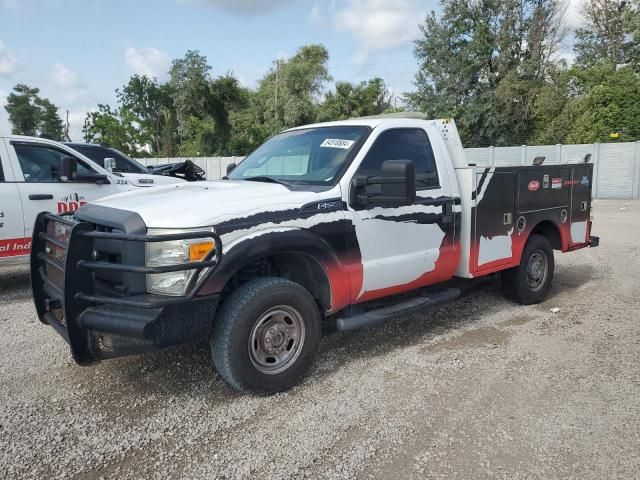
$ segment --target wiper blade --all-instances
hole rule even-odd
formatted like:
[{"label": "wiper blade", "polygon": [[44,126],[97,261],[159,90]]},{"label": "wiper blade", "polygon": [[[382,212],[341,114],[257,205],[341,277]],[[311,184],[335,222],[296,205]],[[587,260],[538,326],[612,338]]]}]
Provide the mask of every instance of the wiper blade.
[{"label": "wiper blade", "polygon": [[257,176],[244,178],[244,180],[248,181],[252,181],[270,183],[275,183],[280,184],[284,186],[289,187],[291,186],[291,184],[287,182],[271,176],[261,175],[262,176]]}]

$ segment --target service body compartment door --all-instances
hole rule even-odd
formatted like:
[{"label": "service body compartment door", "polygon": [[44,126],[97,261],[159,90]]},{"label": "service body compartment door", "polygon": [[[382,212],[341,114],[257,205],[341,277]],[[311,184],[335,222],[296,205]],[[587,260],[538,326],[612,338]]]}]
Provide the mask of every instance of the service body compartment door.
[{"label": "service body compartment door", "polygon": [[477,194],[475,212],[473,216],[472,231],[474,235],[472,245],[472,253],[475,271],[491,270],[511,262],[514,254],[513,249],[514,217],[516,189],[516,170],[502,170],[496,171],[488,169],[477,173],[476,184],[476,190]]},{"label": "service body compartment door", "polygon": [[570,234],[570,246],[583,245],[589,241],[589,225],[591,205],[592,178],[593,164],[583,164],[573,166],[572,176],[570,181],[571,187]]},{"label": "service body compartment door", "polygon": [[13,172],[9,160],[4,140],[0,139],[0,262],[4,262],[11,258],[16,258],[29,253],[30,247],[30,238],[25,238],[24,234],[23,211],[20,196],[17,185],[14,181]]},{"label": "service body compartment door", "polygon": [[569,206],[570,187],[568,188],[571,177],[571,168],[566,168],[555,166],[540,166],[538,167],[526,168],[519,170],[518,201],[518,211],[523,214]]}]

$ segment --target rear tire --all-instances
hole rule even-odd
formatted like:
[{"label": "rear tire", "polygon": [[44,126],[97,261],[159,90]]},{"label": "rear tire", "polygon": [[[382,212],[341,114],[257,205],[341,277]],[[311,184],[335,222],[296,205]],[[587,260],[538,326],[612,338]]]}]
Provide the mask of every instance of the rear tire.
[{"label": "rear tire", "polygon": [[501,275],[501,285],[505,297],[515,302],[525,305],[538,304],[546,298],[553,279],[555,266],[553,249],[546,237],[539,235],[532,235],[527,242],[524,249],[520,265],[515,268],[504,271]]},{"label": "rear tire", "polygon": [[212,360],[219,374],[233,387],[245,393],[270,394],[285,390],[299,381],[309,370],[318,348],[321,336],[321,317],[317,304],[309,292],[297,283],[281,278],[258,278],[240,286],[224,302],[215,318],[211,341]]}]

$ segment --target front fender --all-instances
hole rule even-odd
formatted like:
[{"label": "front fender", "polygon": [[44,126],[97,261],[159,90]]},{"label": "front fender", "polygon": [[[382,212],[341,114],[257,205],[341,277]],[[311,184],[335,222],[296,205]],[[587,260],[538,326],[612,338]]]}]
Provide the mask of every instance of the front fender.
[{"label": "front fender", "polygon": [[223,241],[223,254],[219,265],[203,285],[198,295],[207,295],[221,292],[229,280],[238,272],[248,265],[268,256],[290,252],[305,254],[315,259],[322,268],[330,284],[332,296],[332,305],[345,302],[342,299],[344,287],[349,281],[349,273],[347,267],[343,265],[335,249],[319,235],[309,230],[292,227],[283,227],[255,232],[235,240],[226,248]]}]

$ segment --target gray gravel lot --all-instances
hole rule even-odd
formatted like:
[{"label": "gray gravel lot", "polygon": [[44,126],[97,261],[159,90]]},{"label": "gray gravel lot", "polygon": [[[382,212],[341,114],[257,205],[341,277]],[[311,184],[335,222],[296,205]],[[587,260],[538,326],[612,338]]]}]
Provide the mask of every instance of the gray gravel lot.
[{"label": "gray gravel lot", "polygon": [[640,202],[600,201],[596,203],[594,234],[601,235],[601,247],[558,256],[557,273],[550,298],[541,306],[515,306],[502,298],[494,280],[473,287],[468,295],[451,304],[417,313],[380,327],[348,334],[334,333],[325,337],[311,376],[290,391],[267,398],[243,396],[228,388],[211,368],[206,346],[188,347],[146,356],[112,360],[91,368],[75,366],[61,337],[38,322],[31,302],[27,269],[11,267],[0,272],[0,478],[396,478],[640,478]]}]

